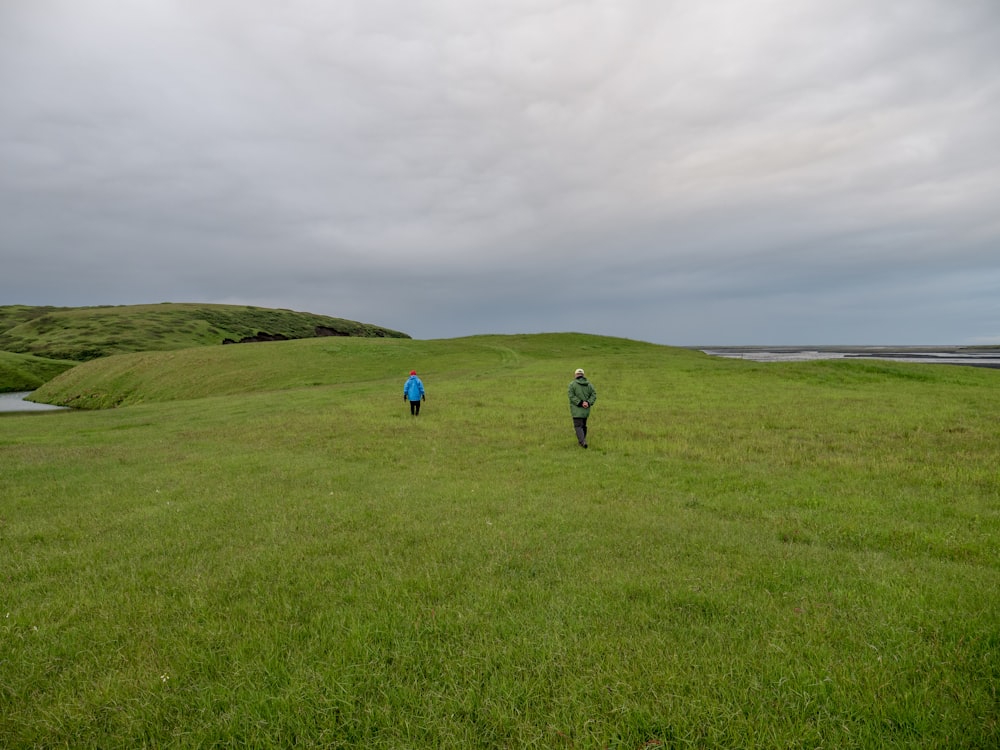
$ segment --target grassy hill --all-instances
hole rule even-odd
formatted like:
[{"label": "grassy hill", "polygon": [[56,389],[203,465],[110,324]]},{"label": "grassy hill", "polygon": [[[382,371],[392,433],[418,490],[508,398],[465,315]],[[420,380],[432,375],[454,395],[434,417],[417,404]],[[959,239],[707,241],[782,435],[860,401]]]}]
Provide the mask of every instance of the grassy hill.
[{"label": "grassy hill", "polygon": [[0,305],[0,332],[4,332],[21,324],[50,313],[66,311],[73,309],[66,307],[40,306],[12,305]]},{"label": "grassy hill", "polygon": [[16,305],[0,307],[0,350],[66,360],[85,361],[124,352],[175,350],[189,347],[221,344],[227,339],[235,342],[264,333],[268,337],[295,339],[314,337],[318,335],[407,338],[407,334],[364,323],[302,312],[246,306],[172,303],[149,305],[65,308],[44,307],[40,308]]},{"label": "grassy hill", "polygon": [[[1000,745],[1000,486],[999,371],[862,360],[761,364],[618,339],[571,334],[433,340],[333,338],[114,356],[80,365],[39,389],[54,399],[105,408],[0,417],[0,675],[0,747],[365,747],[422,748],[877,747],[980,748]],[[566,401],[566,384],[581,365],[598,389],[587,451],[576,445]],[[402,383],[411,368],[423,377],[429,398],[416,419],[402,403]]]},{"label": "grassy hill", "polygon": [[31,355],[17,354],[0,351],[0,392],[23,391],[31,391],[61,373],[73,367],[75,363],[62,360],[54,360]]},{"label": "grassy hill", "polygon": [[528,362],[563,359],[571,352],[586,353],[596,340],[605,356],[635,357],[639,353],[655,352],[658,358],[671,351],[673,357],[700,359],[703,355],[638,342],[557,335],[485,336],[439,341],[421,341],[390,339],[328,338],[272,343],[265,347],[194,348],[171,352],[144,352],[114,356],[82,364],[39,389],[33,396],[36,401],[80,408],[105,408],[143,403],[254,393],[320,386],[339,385],[347,382],[392,380],[416,367],[418,371],[449,372],[451,377],[459,377],[469,368],[473,373],[491,361],[498,367],[508,364],[519,371]]}]

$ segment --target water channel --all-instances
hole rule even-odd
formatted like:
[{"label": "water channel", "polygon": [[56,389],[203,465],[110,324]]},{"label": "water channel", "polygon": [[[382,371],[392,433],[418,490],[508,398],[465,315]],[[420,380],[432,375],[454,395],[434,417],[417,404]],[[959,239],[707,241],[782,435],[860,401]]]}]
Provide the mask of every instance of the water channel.
[{"label": "water channel", "polygon": [[64,407],[38,403],[25,400],[33,392],[16,392],[0,393],[0,412],[24,412],[65,410],[69,407]]}]

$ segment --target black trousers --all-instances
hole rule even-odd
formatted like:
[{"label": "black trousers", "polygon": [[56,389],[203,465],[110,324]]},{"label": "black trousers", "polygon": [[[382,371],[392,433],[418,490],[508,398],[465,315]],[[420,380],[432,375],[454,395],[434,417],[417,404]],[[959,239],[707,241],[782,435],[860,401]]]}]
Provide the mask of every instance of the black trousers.
[{"label": "black trousers", "polygon": [[409,401],[411,414],[415,416],[419,415],[421,402],[420,400],[412,401]]},{"label": "black trousers", "polygon": [[587,417],[573,417],[574,428],[578,442],[582,445],[586,444],[587,428]]}]

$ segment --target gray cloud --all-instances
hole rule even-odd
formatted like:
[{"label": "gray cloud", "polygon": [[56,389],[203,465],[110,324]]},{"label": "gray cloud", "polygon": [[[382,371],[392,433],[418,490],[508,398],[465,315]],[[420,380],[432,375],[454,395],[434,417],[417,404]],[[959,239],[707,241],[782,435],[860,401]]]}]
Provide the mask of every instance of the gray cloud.
[{"label": "gray cloud", "polygon": [[677,344],[806,343],[978,343],[1000,339],[1000,312],[992,294],[1000,281],[1000,146],[994,133],[1000,109],[1000,11],[993,0],[721,0],[705,3],[617,0],[587,3],[536,0],[311,2],[8,0],[0,9],[0,300],[33,304],[91,304],[196,300],[291,307],[379,323],[425,338],[494,332],[583,330]]}]

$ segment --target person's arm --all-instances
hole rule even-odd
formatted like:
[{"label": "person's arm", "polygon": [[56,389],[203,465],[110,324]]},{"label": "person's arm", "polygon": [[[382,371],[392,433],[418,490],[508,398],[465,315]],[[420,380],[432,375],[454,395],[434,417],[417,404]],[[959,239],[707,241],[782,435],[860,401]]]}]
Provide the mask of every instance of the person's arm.
[{"label": "person's arm", "polygon": [[575,382],[571,382],[568,389],[568,397],[571,405],[576,406],[581,406],[582,400],[579,396],[575,387]]}]

